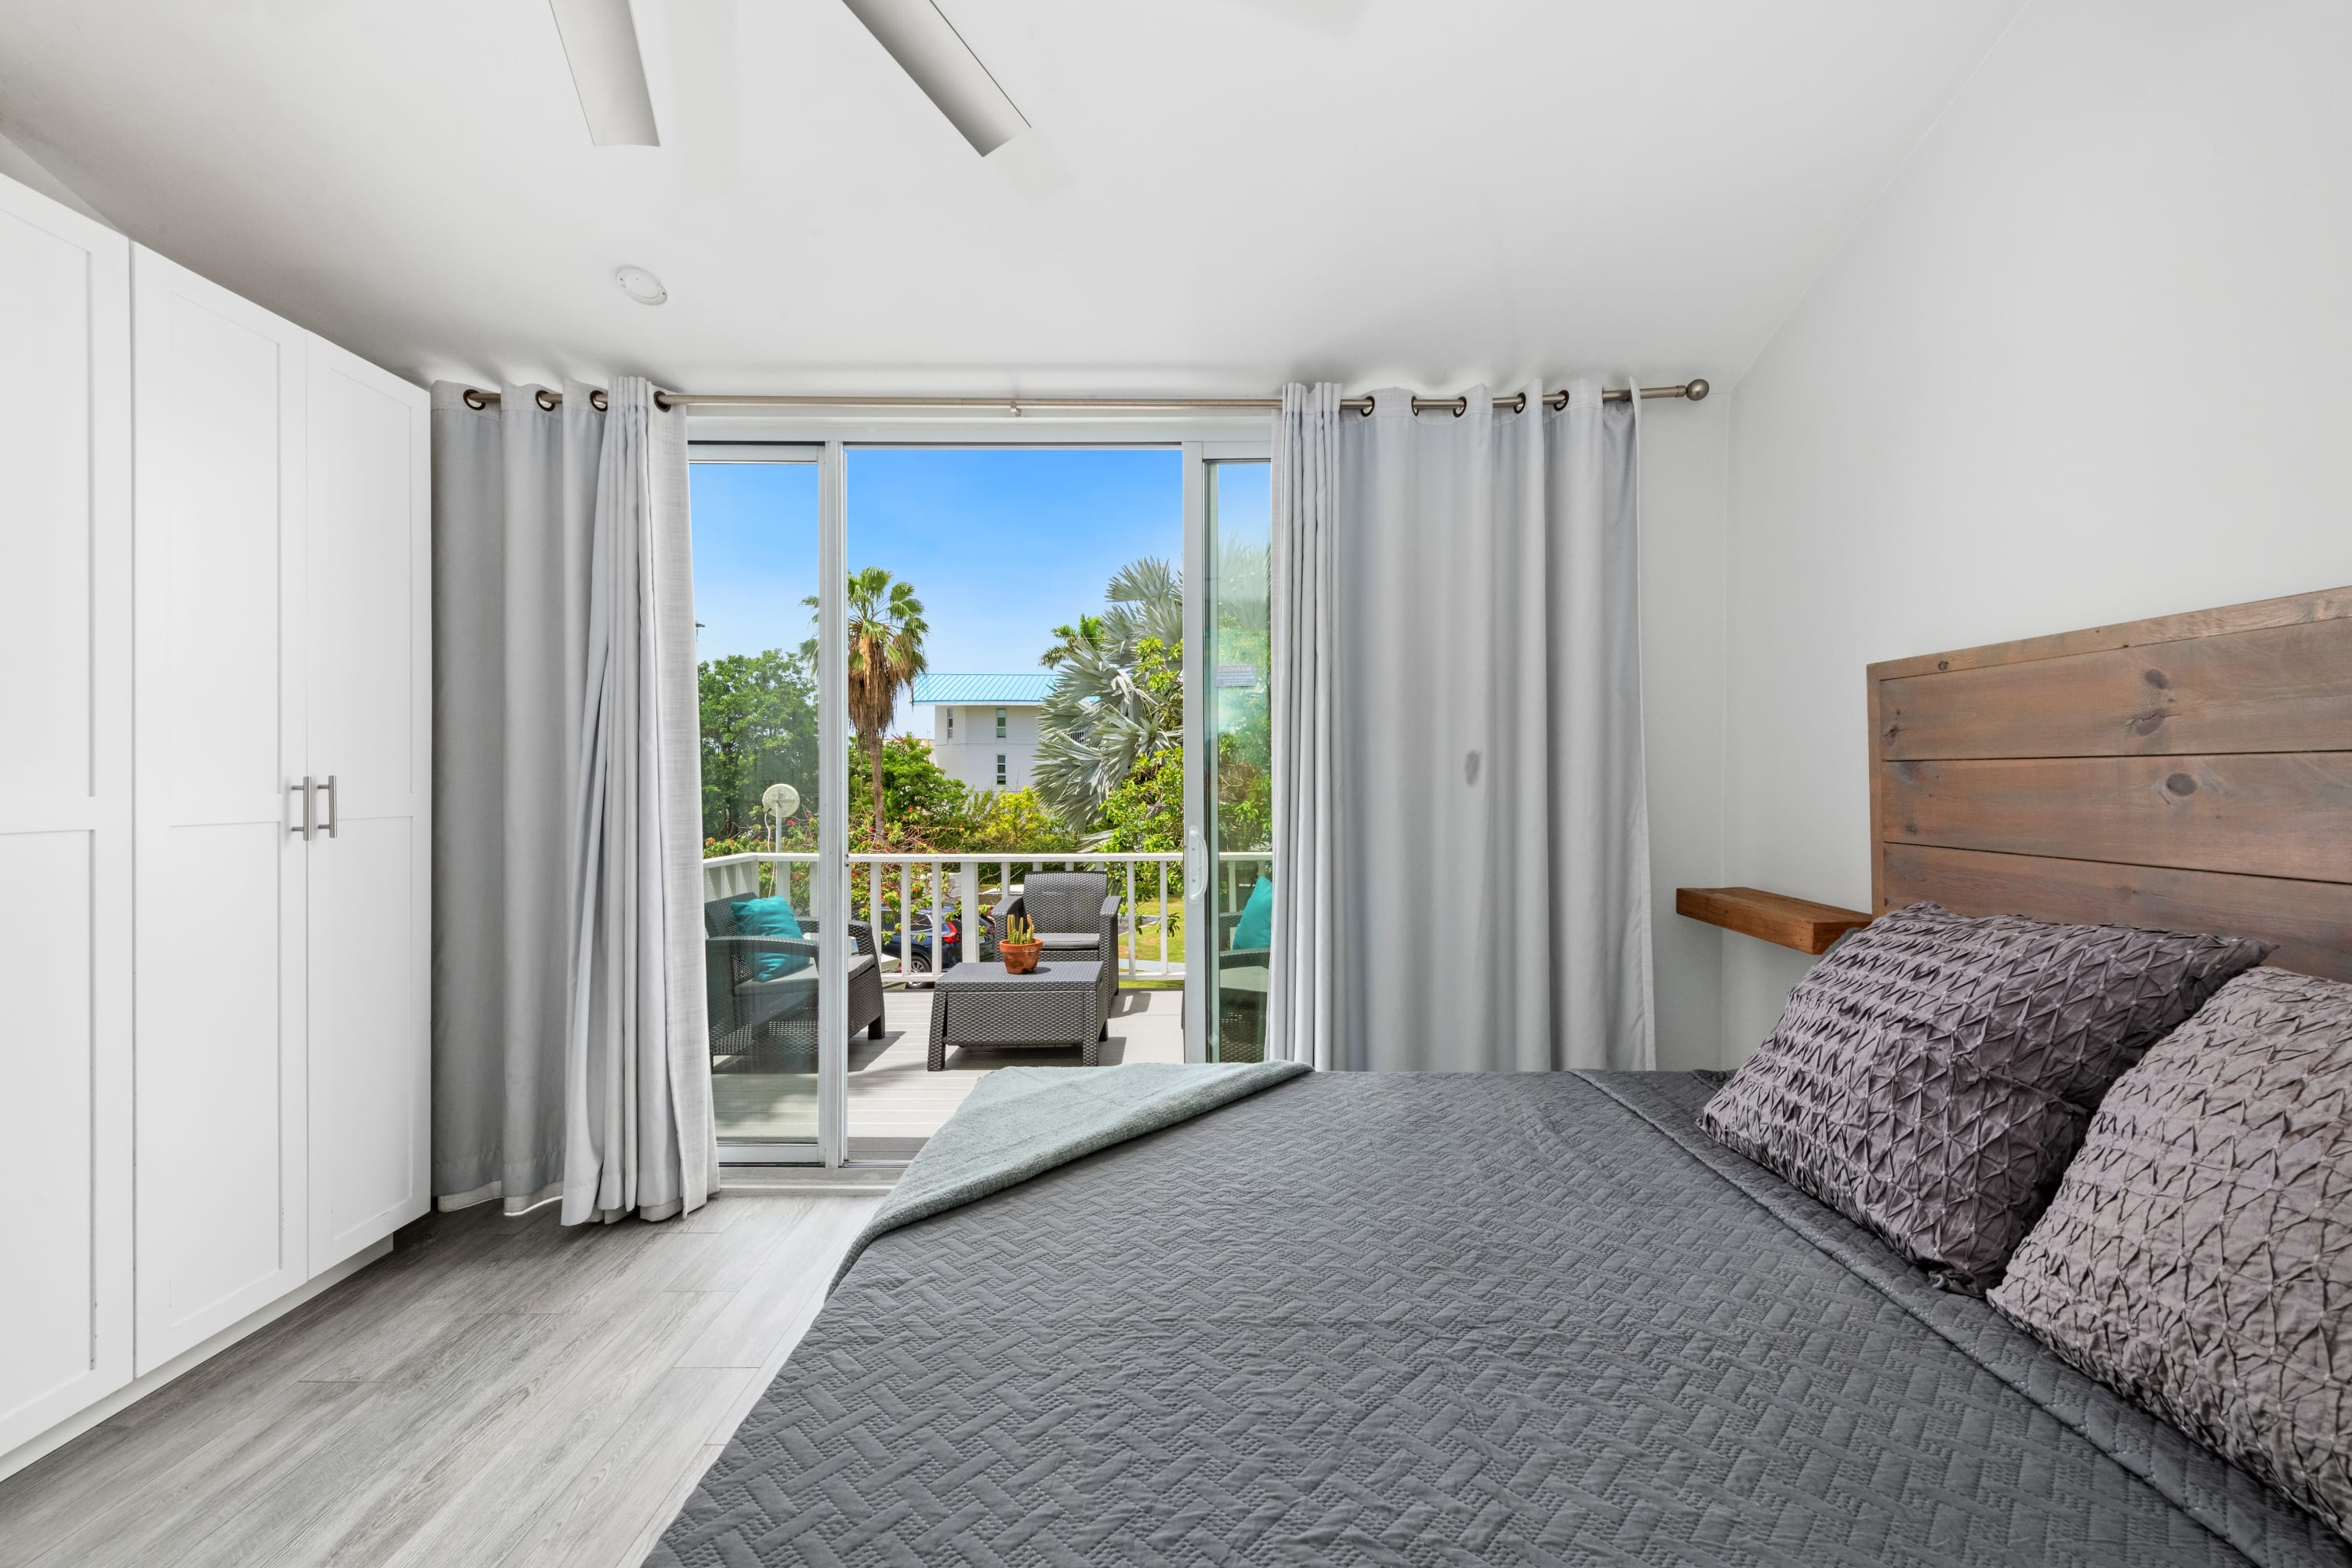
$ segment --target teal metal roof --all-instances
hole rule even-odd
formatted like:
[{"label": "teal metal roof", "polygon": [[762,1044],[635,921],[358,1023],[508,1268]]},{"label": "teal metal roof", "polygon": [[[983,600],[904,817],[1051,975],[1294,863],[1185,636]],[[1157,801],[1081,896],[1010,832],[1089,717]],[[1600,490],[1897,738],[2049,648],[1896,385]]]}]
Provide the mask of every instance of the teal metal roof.
[{"label": "teal metal roof", "polygon": [[987,674],[982,673],[955,673],[937,674],[926,672],[917,675],[910,701],[917,704],[1043,705],[1057,678],[1050,672]]}]

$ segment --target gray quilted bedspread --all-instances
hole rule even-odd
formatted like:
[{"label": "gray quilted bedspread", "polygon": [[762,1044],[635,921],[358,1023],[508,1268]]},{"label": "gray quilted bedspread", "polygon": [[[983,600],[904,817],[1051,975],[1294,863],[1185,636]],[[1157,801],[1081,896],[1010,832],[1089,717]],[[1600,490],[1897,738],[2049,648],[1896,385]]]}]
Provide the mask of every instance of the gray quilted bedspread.
[{"label": "gray quilted bedspread", "polygon": [[1709,1086],[1688,1075],[1433,1076],[1345,1074],[1306,1077],[878,1237],[861,1258],[649,1559],[668,1565],[1133,1563],[2352,1564],[2342,1542],[2309,1516],[2061,1363],[1978,1300],[1937,1291],[1868,1234],[1701,1136],[1690,1123]]}]

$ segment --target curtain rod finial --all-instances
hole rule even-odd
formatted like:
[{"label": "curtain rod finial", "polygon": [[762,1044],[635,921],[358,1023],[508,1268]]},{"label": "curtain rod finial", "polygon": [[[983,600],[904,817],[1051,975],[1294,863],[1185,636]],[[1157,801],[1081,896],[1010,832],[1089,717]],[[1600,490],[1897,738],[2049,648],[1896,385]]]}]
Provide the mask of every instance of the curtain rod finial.
[{"label": "curtain rod finial", "polygon": [[1704,379],[1694,379],[1685,384],[1684,395],[1688,401],[1695,402],[1702,401],[1708,395],[1710,389],[1708,382]]}]

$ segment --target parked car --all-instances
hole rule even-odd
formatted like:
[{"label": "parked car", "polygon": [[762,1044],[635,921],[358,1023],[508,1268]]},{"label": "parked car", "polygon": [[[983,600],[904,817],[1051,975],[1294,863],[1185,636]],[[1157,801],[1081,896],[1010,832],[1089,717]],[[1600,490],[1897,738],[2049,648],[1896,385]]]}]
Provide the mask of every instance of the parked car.
[{"label": "parked car", "polygon": [[[929,973],[954,966],[961,961],[961,942],[959,923],[952,919],[943,919],[935,941],[929,912],[919,910],[914,913],[907,938],[905,960],[909,972]],[[882,957],[887,958],[900,956],[900,930],[894,917],[889,917],[877,933]],[[935,962],[936,950],[944,947],[944,964]]]}]

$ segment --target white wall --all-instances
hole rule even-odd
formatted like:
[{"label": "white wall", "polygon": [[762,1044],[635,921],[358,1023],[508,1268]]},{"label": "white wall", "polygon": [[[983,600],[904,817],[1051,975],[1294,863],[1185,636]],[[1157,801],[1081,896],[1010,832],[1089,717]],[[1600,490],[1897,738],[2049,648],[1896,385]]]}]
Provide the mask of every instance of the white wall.
[{"label": "white wall", "polygon": [[[2346,109],[2352,7],[2314,4],[2211,5],[2201,0],[2037,0],[2008,34],[1731,395],[1726,879],[1862,908],[1868,900],[1864,665],[1872,660],[2341,584],[2352,581],[2352,121]],[[1726,1060],[1741,1060],[1769,1029],[1803,959],[1723,935]]]},{"label": "white wall", "polygon": [[[1652,844],[1653,937],[1658,1066],[1670,1069],[1719,1066],[1723,948],[1719,932],[1674,914],[1675,888],[1723,884],[1723,731],[1725,688],[1725,508],[1729,411],[1722,399],[1697,404],[1654,403],[1644,407],[1642,425],[1643,640],[1647,776]],[[1674,374],[1644,377],[1654,384]]]},{"label": "white wall", "polygon": [[[954,705],[951,737],[949,732],[949,704],[934,706],[931,755],[944,772],[972,789],[1014,791],[1029,787],[1033,782],[1034,758],[1040,736],[1041,708],[1034,704],[1006,704],[1006,735],[1000,740],[995,734],[996,705]],[[995,756],[1000,753],[1006,755],[1007,781],[1000,787],[995,777]]]},{"label": "white wall", "polygon": [[29,149],[5,133],[0,133],[0,176],[10,178],[101,224],[115,226]]}]

